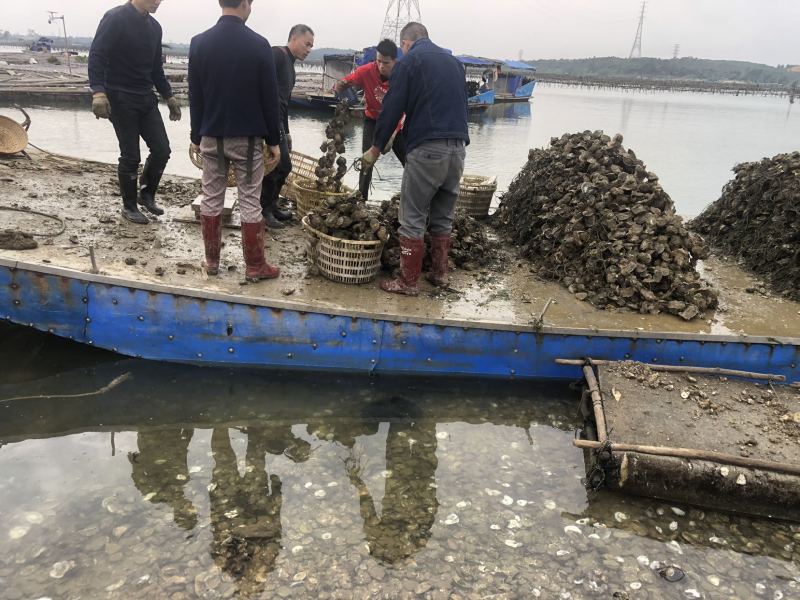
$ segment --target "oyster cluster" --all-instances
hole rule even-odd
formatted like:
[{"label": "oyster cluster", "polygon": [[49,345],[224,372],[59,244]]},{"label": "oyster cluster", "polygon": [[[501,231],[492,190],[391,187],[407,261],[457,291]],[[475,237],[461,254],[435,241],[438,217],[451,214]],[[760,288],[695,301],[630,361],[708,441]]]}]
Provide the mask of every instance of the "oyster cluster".
[{"label": "oyster cluster", "polygon": [[[451,234],[450,259],[451,263],[458,268],[468,271],[474,271],[488,266],[500,259],[500,243],[488,236],[486,226],[469,216],[456,211],[453,223],[453,229]],[[381,206],[381,219],[386,225],[390,234],[389,240],[385,246],[382,257],[382,267],[392,270],[400,265],[400,250],[398,238],[399,220],[399,196],[395,196],[389,201],[384,201]],[[426,233],[426,254],[423,266],[427,270],[430,266],[430,242],[429,237]]]},{"label": "oyster cluster", "polygon": [[345,128],[351,118],[351,108],[347,103],[342,102],[336,106],[334,116],[326,128],[326,140],[321,143],[320,151],[324,153],[319,159],[315,170],[317,190],[340,192],[342,187],[342,180],[348,169],[346,158],[343,156],[345,152]]},{"label": "oyster cluster", "polygon": [[734,169],[735,177],[724,186],[721,197],[689,224],[692,229],[703,234],[709,242],[723,253],[741,260],[751,271],[766,279],[775,291],[795,300],[800,300],[800,152],[795,151],[758,162],[739,164]]},{"label": "oyster cluster", "polygon": [[632,151],[624,149],[622,135],[611,137],[600,131],[587,131],[551,139],[550,148],[530,150],[528,162],[503,196],[495,220],[498,227],[525,257],[532,259],[534,271],[544,278],[561,282],[578,298],[601,308],[625,308],[645,314],[670,313],[689,321],[718,306],[717,294],[700,276],[695,267],[697,260],[707,257],[708,250],[700,236],[689,231],[676,213],[671,199],[661,186],[658,179]]},{"label": "oyster cluster", "polygon": [[378,217],[371,213],[359,192],[355,191],[347,197],[329,197],[324,200],[320,208],[308,215],[309,224],[316,230],[339,239],[361,241],[379,241],[386,242],[390,237],[387,229]]}]

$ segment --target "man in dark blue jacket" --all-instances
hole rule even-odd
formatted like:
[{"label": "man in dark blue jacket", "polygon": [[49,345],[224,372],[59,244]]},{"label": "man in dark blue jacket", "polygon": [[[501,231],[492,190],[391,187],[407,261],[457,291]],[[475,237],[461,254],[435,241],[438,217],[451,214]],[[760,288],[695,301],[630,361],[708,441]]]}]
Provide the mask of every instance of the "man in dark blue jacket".
[{"label": "man in dark blue jacket", "polygon": [[[151,15],[157,11],[162,0],[130,0],[124,4],[108,11],[100,22],[90,50],[88,68],[89,84],[93,94],[92,110],[97,118],[111,119],[120,147],[118,173],[120,189],[123,200],[123,216],[134,223],[147,224],[148,218],[138,210],[137,201],[154,215],[162,215],[164,211],[155,204],[155,196],[171,152],[167,135],[158,107],[158,101],[153,91],[154,87],[168,103],[171,120],[176,121],[181,119],[180,107],[165,76],[162,63],[162,28]],[[137,195],[137,181],[140,158],[140,136],[146,143],[151,153],[145,163]]]},{"label": "man in dark blue jacket", "polygon": [[464,69],[460,62],[449,53],[431,42],[426,28],[420,23],[411,22],[401,31],[401,47],[405,55],[394,68],[390,81],[390,88],[383,102],[383,109],[377,121],[372,147],[362,157],[363,168],[371,168],[391,137],[400,118],[406,113],[404,130],[407,156],[401,191],[399,240],[401,249],[401,260],[398,278],[381,282],[382,290],[414,296],[418,294],[418,283],[424,255],[424,234],[428,224],[431,238],[431,255],[433,268],[427,279],[436,286],[447,285],[448,257],[453,216],[465,160],[465,146],[469,143]]},{"label": "man in dark blue jacket", "polygon": [[265,169],[264,142],[269,146],[269,159],[266,164],[267,169],[275,168],[280,159],[280,133],[278,92],[273,54],[268,41],[247,27],[245,23],[250,15],[252,0],[219,0],[223,15],[214,27],[192,38],[189,55],[189,92],[191,123],[191,142],[199,146],[203,159],[201,218],[206,261],[205,266],[208,275],[218,275],[221,243],[221,219],[229,164],[233,163],[236,173],[241,215],[242,246],[246,265],[245,279],[252,281],[279,277],[279,270],[266,262],[264,252],[265,226],[261,211],[260,196]]}]

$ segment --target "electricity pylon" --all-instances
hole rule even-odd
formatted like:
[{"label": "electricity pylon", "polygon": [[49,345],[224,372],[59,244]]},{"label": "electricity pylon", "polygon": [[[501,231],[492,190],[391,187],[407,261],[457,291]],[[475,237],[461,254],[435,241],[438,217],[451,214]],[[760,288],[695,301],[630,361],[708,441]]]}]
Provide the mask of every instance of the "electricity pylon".
[{"label": "electricity pylon", "polygon": [[634,42],[631,51],[629,55],[629,59],[634,58],[641,58],[642,54],[642,39],[643,27],[646,3],[646,1],[641,3],[642,5],[637,30]]},{"label": "electricity pylon", "polygon": [[387,8],[386,15],[381,34],[380,39],[390,39],[399,44],[400,33],[404,26],[410,22],[415,21],[420,21],[419,0],[390,0]]}]

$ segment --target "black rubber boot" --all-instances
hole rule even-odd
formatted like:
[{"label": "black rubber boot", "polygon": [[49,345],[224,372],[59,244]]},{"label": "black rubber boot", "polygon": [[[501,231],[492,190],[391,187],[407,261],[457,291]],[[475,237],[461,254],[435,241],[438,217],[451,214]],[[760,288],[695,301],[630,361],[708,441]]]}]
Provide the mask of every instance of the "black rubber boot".
[{"label": "black rubber boot", "polygon": [[282,209],[277,203],[273,209],[273,216],[280,221],[290,221],[293,217],[293,213],[289,210]]},{"label": "black rubber boot", "polygon": [[262,185],[262,189],[260,199],[262,210],[262,215],[268,229],[282,229],[286,226],[275,216],[274,212],[277,208],[276,203],[276,194],[274,194],[274,185],[269,178],[265,178]]},{"label": "black rubber boot", "polygon": [[124,218],[133,223],[138,224],[149,224],[148,218],[139,211],[137,204],[137,179],[136,174],[120,173],[118,176],[123,203],[122,214]]},{"label": "black rubber boot", "polygon": [[139,198],[138,200],[139,204],[146,208],[153,215],[160,216],[164,214],[164,210],[158,206],[155,201],[155,197],[163,172],[163,168],[154,167],[151,158],[148,158],[144,166],[140,182]]}]

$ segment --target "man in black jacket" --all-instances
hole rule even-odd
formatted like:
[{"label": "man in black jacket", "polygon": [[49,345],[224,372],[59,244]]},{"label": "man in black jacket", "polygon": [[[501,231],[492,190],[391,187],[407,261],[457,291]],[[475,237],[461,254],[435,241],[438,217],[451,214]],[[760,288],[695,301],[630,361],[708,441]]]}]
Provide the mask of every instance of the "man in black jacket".
[{"label": "man in black jacket", "polygon": [[291,95],[296,80],[295,61],[304,61],[314,47],[314,33],[308,25],[298,24],[291,28],[287,46],[272,48],[275,63],[279,93],[281,124],[281,161],[277,168],[264,178],[261,196],[262,213],[268,227],[275,229],[284,227],[281,221],[291,219],[291,212],[280,210],[277,204],[280,192],[292,169],[290,153],[292,148],[292,142],[289,130],[288,108]]},{"label": "man in black jacket", "polygon": [[[176,121],[181,119],[180,107],[164,74],[162,62],[162,28],[151,15],[157,11],[162,0],[129,0],[125,4],[109,10],[100,22],[90,50],[88,69],[90,87],[93,93],[92,110],[97,118],[111,119],[120,147],[118,174],[120,189],[123,200],[123,216],[130,221],[139,224],[148,224],[148,218],[138,210],[137,201],[154,215],[163,215],[163,210],[156,205],[155,196],[171,152],[167,135],[158,107],[158,101],[153,91],[154,86],[168,103],[171,120]],[[139,137],[147,143],[150,153],[145,163],[137,194],[137,181],[140,158]]]},{"label": "man in black jacket", "polygon": [[261,212],[260,195],[265,169],[263,146],[265,139],[269,149],[268,168],[273,168],[280,159],[280,131],[278,93],[272,50],[267,40],[244,25],[251,12],[252,0],[218,0],[223,14],[215,26],[192,39],[189,54],[189,91],[192,143],[199,146],[203,159],[203,197],[201,205],[201,217],[207,274],[218,274],[221,243],[221,220],[229,163],[235,167],[240,202],[242,243],[248,282],[279,277],[279,270],[266,262],[264,253],[265,227]]}]

